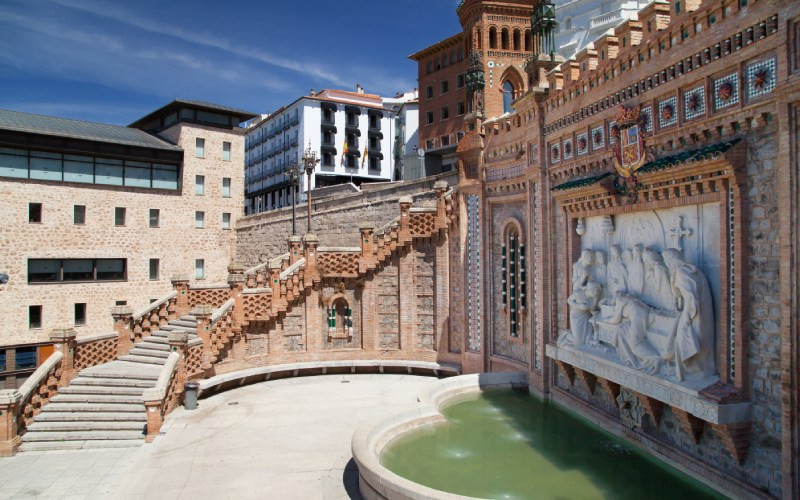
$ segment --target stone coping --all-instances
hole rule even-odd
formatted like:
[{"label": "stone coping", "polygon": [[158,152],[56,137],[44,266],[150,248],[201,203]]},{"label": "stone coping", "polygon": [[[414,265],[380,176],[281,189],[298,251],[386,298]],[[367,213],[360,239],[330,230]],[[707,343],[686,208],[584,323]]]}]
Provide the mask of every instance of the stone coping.
[{"label": "stone coping", "polygon": [[76,339],[76,345],[83,345],[99,341],[116,338],[119,336],[115,331],[110,333],[93,335],[79,338]]},{"label": "stone coping", "polygon": [[317,252],[329,252],[350,253],[361,253],[361,247],[319,247]]},{"label": "stone coping", "polygon": [[590,353],[571,346],[557,346],[549,343],[546,347],[546,355],[551,358],[581,369],[643,395],[657,400],[691,414],[700,419],[713,424],[731,424],[750,421],[750,402],[741,402],[722,404],[702,398],[699,391],[716,382],[717,378],[710,379],[698,384],[680,383],[667,380],[612,361],[599,354]]},{"label": "stone coping", "polygon": [[165,296],[154,302],[148,305],[133,315],[133,319],[137,320],[141,318],[145,315],[171,300],[172,299],[177,297],[178,295],[177,291],[174,290]]},{"label": "stone coping", "polygon": [[280,280],[285,279],[293,273],[300,268],[305,265],[305,258],[299,258],[295,263],[288,267],[282,272],[280,274]]},{"label": "stone coping", "polygon": [[203,342],[202,338],[198,337],[195,338],[188,341],[188,347],[192,347],[203,344]]},{"label": "stone coping", "polygon": [[264,287],[266,288],[247,288],[242,290],[242,293],[247,294],[257,294],[266,293],[271,294],[272,292],[272,288],[268,288]]},{"label": "stone coping", "polygon": [[413,408],[366,422],[357,429],[352,440],[352,453],[359,470],[359,486],[362,497],[367,500],[380,499],[457,499],[472,498],[444,492],[421,485],[391,472],[380,463],[381,452],[388,443],[406,433],[423,426],[446,421],[440,411],[449,400],[456,396],[488,390],[528,386],[527,374],[520,372],[498,372],[465,375],[432,382],[424,387],[418,396],[419,403]]},{"label": "stone coping", "polygon": [[432,208],[426,207],[413,207],[410,209],[410,213],[435,213],[437,212],[437,208],[433,207]]},{"label": "stone coping", "polygon": [[63,359],[63,353],[60,351],[55,351],[30,375],[18,389],[14,389],[0,390],[0,404],[6,405],[26,400],[40,384],[45,378],[49,376],[50,371]]},{"label": "stone coping", "polygon": [[210,323],[213,325],[229,311],[235,304],[235,298],[230,298],[220,307],[214,311],[211,317]]},{"label": "stone coping", "polygon": [[226,283],[222,284],[196,284],[190,285],[189,290],[198,290],[221,289],[229,289],[230,285]]},{"label": "stone coping", "polygon": [[266,381],[272,378],[284,378],[288,376],[321,375],[346,372],[355,373],[359,370],[373,370],[383,374],[386,369],[392,370],[404,369],[410,374],[427,372],[439,376],[453,376],[461,373],[461,365],[419,361],[389,360],[352,360],[348,361],[324,361],[291,363],[251,368],[223,374],[199,381],[199,388],[198,397],[203,398],[213,394],[248,384]]},{"label": "stone coping", "polygon": [[160,372],[159,377],[155,386],[151,388],[147,388],[143,391],[142,398],[144,402],[153,402],[162,401],[166,396],[169,387],[173,372],[175,371],[180,355],[176,352],[171,352],[169,355],[165,364]]}]

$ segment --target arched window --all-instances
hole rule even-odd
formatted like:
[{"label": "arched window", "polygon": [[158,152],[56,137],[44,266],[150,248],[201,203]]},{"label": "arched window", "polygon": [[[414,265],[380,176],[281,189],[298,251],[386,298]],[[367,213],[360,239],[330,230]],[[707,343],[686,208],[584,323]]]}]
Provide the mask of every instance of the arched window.
[{"label": "arched window", "polygon": [[503,28],[501,32],[501,45],[503,50],[509,50],[510,46],[510,37],[508,28]]},{"label": "arched window", "polygon": [[503,101],[503,113],[513,113],[514,110],[511,104],[515,97],[515,90],[513,85],[510,81],[506,80],[502,87]]},{"label": "arched window", "polygon": [[332,301],[328,310],[328,336],[331,338],[347,338],[353,336],[353,331],[352,310],[344,297],[340,296]]},{"label": "arched window", "polygon": [[513,50],[516,51],[520,51],[521,49],[521,34],[520,30],[516,29],[515,29],[513,33]]},{"label": "arched window", "polygon": [[482,30],[478,28],[476,34],[475,38],[477,43],[477,49],[481,50],[482,48]]},{"label": "arched window", "polygon": [[517,338],[522,336],[523,317],[525,308],[527,287],[526,282],[526,265],[525,258],[526,250],[519,225],[514,221],[507,224],[504,233],[503,244],[501,248],[501,255],[502,303],[508,319],[508,331],[510,336]]},{"label": "arched window", "polygon": [[524,43],[524,50],[527,51],[532,51],[532,35],[530,30],[526,30],[525,32]]},{"label": "arched window", "polygon": [[489,30],[489,48],[492,49],[496,49],[497,47],[497,30],[496,28],[492,26]]}]

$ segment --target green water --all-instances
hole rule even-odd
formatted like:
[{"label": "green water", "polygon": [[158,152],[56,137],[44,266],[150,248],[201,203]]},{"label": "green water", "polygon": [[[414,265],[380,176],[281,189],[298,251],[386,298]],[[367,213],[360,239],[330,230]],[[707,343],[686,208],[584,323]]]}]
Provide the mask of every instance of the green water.
[{"label": "green water", "polygon": [[579,418],[567,410],[524,393],[503,390],[486,392],[460,398],[442,411],[449,422],[424,427],[393,440],[383,451],[381,461],[384,466],[399,475],[432,488],[462,495],[486,498],[533,499],[586,499],[607,498],[630,499],[666,499],[723,498],[711,489]]}]

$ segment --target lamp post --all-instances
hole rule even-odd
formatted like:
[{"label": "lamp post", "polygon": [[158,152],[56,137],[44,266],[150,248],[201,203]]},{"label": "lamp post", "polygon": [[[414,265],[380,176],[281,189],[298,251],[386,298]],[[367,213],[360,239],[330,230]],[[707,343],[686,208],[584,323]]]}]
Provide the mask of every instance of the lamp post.
[{"label": "lamp post", "polygon": [[292,236],[296,235],[296,199],[300,178],[302,174],[300,167],[296,162],[289,169],[288,174],[292,192]]},{"label": "lamp post", "polygon": [[307,190],[308,214],[307,233],[311,233],[311,177],[316,167],[320,160],[317,156],[317,152],[312,150],[310,142],[309,145],[302,158],[303,166],[308,179]]}]

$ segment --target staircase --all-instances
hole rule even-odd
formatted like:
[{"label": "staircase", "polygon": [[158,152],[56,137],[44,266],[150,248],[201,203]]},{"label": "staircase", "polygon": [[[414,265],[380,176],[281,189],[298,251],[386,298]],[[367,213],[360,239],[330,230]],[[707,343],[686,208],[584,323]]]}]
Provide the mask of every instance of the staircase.
[{"label": "staircase", "polygon": [[31,451],[122,447],[141,446],[145,441],[146,412],[142,397],[143,391],[154,386],[169,355],[168,333],[173,331],[188,332],[190,340],[196,337],[196,320],[194,316],[187,315],[171,321],[153,334],[136,343],[129,353],[112,362],[81,370],[68,386],[61,389],[32,421],[22,439],[23,443],[19,451]]}]

